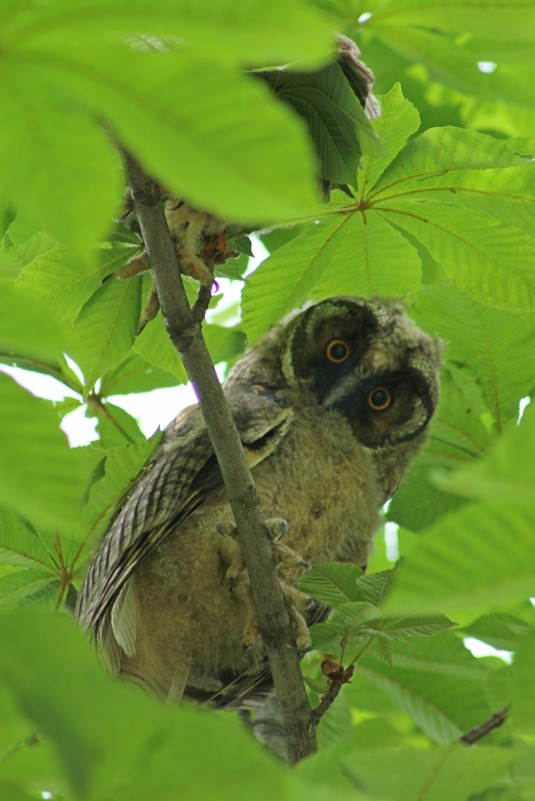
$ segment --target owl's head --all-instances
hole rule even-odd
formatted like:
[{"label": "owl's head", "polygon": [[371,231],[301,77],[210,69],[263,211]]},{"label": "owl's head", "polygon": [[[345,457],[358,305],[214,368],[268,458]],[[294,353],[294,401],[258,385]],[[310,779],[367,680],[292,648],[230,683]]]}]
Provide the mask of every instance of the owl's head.
[{"label": "owl's head", "polygon": [[308,308],[296,316],[287,324],[283,339],[281,358],[282,371],[288,384],[306,390],[321,407],[344,416],[350,424],[358,440],[367,447],[377,449],[421,439],[437,406],[441,343],[420,330],[397,303],[353,297],[333,297]]}]

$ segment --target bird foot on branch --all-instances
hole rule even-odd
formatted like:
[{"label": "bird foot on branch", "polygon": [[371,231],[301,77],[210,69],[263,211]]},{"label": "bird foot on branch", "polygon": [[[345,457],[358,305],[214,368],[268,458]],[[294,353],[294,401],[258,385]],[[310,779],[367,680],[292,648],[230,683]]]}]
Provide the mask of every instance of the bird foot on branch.
[{"label": "bird foot on branch", "polygon": [[[280,542],[288,528],[287,522],[281,518],[274,518],[266,521],[267,530],[271,541],[281,588],[290,619],[294,629],[294,641],[299,650],[308,650],[311,645],[311,638],[304,615],[309,609],[312,600],[294,586],[302,575],[310,569],[310,563],[294,550]],[[251,593],[249,576],[247,571],[238,539],[236,526],[231,523],[219,523],[216,528],[223,538],[219,552],[226,570],[223,579],[223,585],[242,600],[247,609],[247,618],[243,638],[244,647],[250,647],[257,641],[260,635],[257,620],[257,616]]]}]

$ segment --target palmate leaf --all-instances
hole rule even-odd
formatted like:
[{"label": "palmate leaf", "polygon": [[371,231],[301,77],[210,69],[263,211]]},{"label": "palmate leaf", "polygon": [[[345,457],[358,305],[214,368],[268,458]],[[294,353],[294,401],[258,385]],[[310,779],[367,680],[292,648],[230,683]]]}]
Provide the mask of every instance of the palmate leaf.
[{"label": "palmate leaf", "polygon": [[291,310],[302,305],[309,296],[318,299],[338,294],[372,296],[376,294],[389,295],[408,292],[417,288],[420,280],[420,259],[414,247],[380,214],[355,211],[326,218],[281,247],[249,277],[242,294],[243,324],[249,340],[254,341],[270,326]]},{"label": "palmate leaf", "polygon": [[378,209],[385,211],[392,222],[418,239],[461,287],[488,304],[517,311],[533,309],[535,284],[533,236],[529,221],[535,204],[535,187],[533,165],[513,153],[508,147],[486,135],[446,127],[427,131],[409,144],[383,174],[366,200]]}]

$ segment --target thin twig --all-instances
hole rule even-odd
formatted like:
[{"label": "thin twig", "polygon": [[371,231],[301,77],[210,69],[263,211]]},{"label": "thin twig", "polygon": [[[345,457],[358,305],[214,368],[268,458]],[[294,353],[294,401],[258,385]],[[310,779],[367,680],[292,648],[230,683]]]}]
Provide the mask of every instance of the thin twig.
[{"label": "thin twig", "polygon": [[506,706],[494,714],[484,722],[476,726],[468,732],[459,738],[461,742],[467,745],[472,745],[489,735],[491,732],[500,727],[505,723],[508,717],[509,707]]},{"label": "thin twig", "polygon": [[346,669],[342,665],[325,660],[322,664],[322,672],[328,677],[328,688],[322,697],[320,703],[312,712],[312,721],[316,726],[323,716],[328,710],[337,698],[343,685],[350,682],[355,670],[354,664],[350,664]]},{"label": "thin twig", "polygon": [[316,750],[315,732],[311,722],[310,710],[293,641],[293,631],[276,573],[273,553],[253,482],[235,426],[204,341],[199,320],[195,318],[188,302],[180,274],[176,253],[167,225],[160,197],[160,189],[144,172],[140,166],[129,154],[124,153],[125,162],[132,195],[146,248],[152,265],[153,275],[168,333],[180,355],[195,390],[221,471],[226,490],[238,529],[239,540],[250,578],[253,598],[257,611],[259,627],[269,660],[270,668],[283,713],[290,763],[294,763]]}]

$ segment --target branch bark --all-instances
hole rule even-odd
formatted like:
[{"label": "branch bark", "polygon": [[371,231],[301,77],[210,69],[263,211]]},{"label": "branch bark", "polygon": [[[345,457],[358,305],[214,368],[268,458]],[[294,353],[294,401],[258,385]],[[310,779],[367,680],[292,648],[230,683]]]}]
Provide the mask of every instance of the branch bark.
[{"label": "branch bark", "polygon": [[257,610],[258,622],[282,712],[288,747],[289,762],[293,764],[316,750],[315,732],[311,720],[311,713],[293,641],[293,630],[278,580],[271,546],[251,474],[245,458],[239,437],[205,343],[197,309],[191,309],[183,286],[175,249],[164,214],[159,187],[129,154],[124,154],[129,183],[167,330],[193,384],[222,474],[224,483],[237,526],[240,545],[249,574],[253,599]]}]

